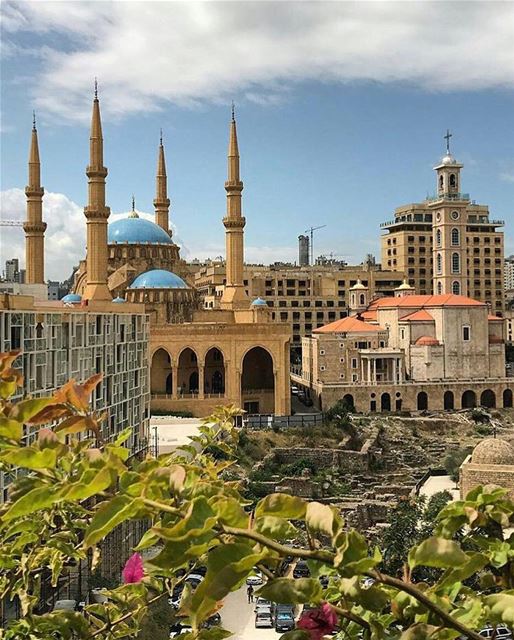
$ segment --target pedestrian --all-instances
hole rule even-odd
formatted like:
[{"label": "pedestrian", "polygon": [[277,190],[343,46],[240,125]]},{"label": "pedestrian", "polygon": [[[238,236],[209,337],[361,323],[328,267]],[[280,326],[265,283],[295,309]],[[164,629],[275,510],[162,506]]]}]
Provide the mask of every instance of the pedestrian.
[{"label": "pedestrian", "polygon": [[247,589],[248,603],[252,603],[253,602],[253,598],[254,590],[252,585],[249,585]]}]

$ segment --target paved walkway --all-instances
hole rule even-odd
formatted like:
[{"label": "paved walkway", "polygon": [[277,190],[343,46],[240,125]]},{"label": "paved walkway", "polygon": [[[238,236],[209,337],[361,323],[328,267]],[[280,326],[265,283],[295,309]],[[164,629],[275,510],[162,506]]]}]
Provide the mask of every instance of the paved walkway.
[{"label": "paved walkway", "polygon": [[150,422],[150,447],[154,452],[157,440],[159,454],[169,453],[178,447],[189,443],[190,437],[199,433],[198,429],[201,423],[201,419],[195,418],[182,418],[170,416],[152,416]]},{"label": "paved walkway", "polygon": [[455,482],[451,480],[450,476],[445,475],[443,476],[430,476],[420,490],[420,494],[429,498],[438,492],[447,491],[451,493],[453,500],[460,500],[460,492],[456,487]]}]

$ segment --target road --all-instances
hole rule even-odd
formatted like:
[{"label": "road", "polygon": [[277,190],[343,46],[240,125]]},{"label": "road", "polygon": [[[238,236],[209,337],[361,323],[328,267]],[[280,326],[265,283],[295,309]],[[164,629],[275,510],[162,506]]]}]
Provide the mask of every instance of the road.
[{"label": "road", "polygon": [[273,628],[269,629],[255,629],[255,623],[254,604],[247,603],[246,586],[230,594],[225,598],[224,605],[220,613],[222,620],[222,627],[234,633],[230,640],[277,640],[281,634],[277,633]]}]

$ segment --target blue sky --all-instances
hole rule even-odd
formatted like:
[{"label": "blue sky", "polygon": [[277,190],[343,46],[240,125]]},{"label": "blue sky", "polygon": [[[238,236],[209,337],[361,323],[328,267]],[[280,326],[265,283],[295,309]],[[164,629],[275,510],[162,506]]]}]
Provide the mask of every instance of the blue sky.
[{"label": "blue sky", "polygon": [[[43,183],[46,189],[45,218],[49,226],[49,277],[57,277],[85,254],[81,209],[85,203],[89,124],[93,76],[99,77],[108,178],[107,199],[113,213],[127,212],[134,192],[137,209],[152,213],[156,156],[160,126],[164,131],[173,223],[187,258],[216,256],[224,251],[223,226],[228,126],[231,98],[236,102],[242,169],[247,256],[251,261],[295,260],[298,235],[311,225],[328,225],[316,235],[315,254],[332,252],[356,264],[369,252],[379,255],[379,223],[392,218],[395,206],[423,200],[434,188],[433,166],[443,153],[445,128],[453,130],[452,151],[464,164],[463,189],[479,202],[490,206],[491,217],[506,219],[506,252],[514,253],[514,73],[512,5],[497,3],[502,19],[478,2],[467,18],[455,12],[457,3],[411,4],[289,3],[146,3],[19,3],[7,2],[4,11],[2,78],[1,217],[22,218],[26,167],[32,108],[37,108]],[[22,231],[17,229],[4,232],[0,260],[22,253]],[[459,17],[458,35],[442,24],[441,6],[447,15]],[[325,14],[332,6],[343,13],[331,22]],[[177,24],[178,36],[163,18],[163,10]],[[146,8],[139,22],[133,19],[134,10]],[[490,19],[495,39],[486,39]],[[452,49],[443,51],[448,36]]]}]

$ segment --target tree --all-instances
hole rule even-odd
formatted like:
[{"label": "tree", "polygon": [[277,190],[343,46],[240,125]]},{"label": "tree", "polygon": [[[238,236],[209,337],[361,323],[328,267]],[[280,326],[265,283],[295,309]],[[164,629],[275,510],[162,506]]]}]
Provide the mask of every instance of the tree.
[{"label": "tree", "polygon": [[[251,513],[246,512],[238,481],[227,480],[238,438],[232,419],[240,412],[233,408],[220,409],[205,422],[191,444],[171,454],[130,461],[125,443],[131,430],[124,431],[112,442],[102,442],[100,426],[102,416],[90,411],[88,398],[101,376],[95,376],[81,385],[71,381],[50,398],[10,401],[22,377],[11,367],[18,353],[0,355],[0,469],[16,475],[7,502],[0,506],[0,598],[18,598],[24,615],[0,633],[1,639],[109,640],[138,637],[148,611],[165,600],[198,564],[207,565],[206,577],[194,592],[185,585],[178,614],[188,619],[193,629],[190,639],[220,640],[230,634],[219,628],[206,629],[204,624],[228,593],[240,587],[256,566],[268,577],[258,595],[280,603],[309,603],[319,606],[288,639],[301,640],[318,637],[323,630],[332,629],[337,616],[343,637],[451,640],[459,636],[481,640],[477,631],[484,622],[514,624],[514,541],[503,534],[514,522],[514,504],[499,487],[477,487],[464,501],[449,503],[438,515],[434,535],[410,548],[402,578],[379,571],[382,555],[378,548],[370,549],[362,534],[346,527],[337,508],[283,494],[272,494],[259,500]],[[37,613],[42,576],[47,570],[55,587],[70,563],[97,563],[101,542],[122,523],[145,518],[152,524],[134,550],[160,549],[142,568],[135,555],[124,573],[125,583],[106,592],[107,602],[87,605],[83,612]],[[312,577],[295,580],[276,576],[285,556],[308,560]],[[418,566],[441,569],[439,577],[431,583],[415,584],[410,577]],[[487,595],[463,585],[464,581],[480,573],[488,588]],[[289,547],[283,541],[297,538],[304,529],[308,545],[302,548]],[[39,430],[36,441],[24,444],[24,432]],[[205,451],[221,450],[227,459],[220,460]],[[328,586],[322,587],[318,578],[321,572],[329,577]],[[463,530],[463,544],[451,538]],[[363,587],[363,578],[372,578],[375,584]]]}]

